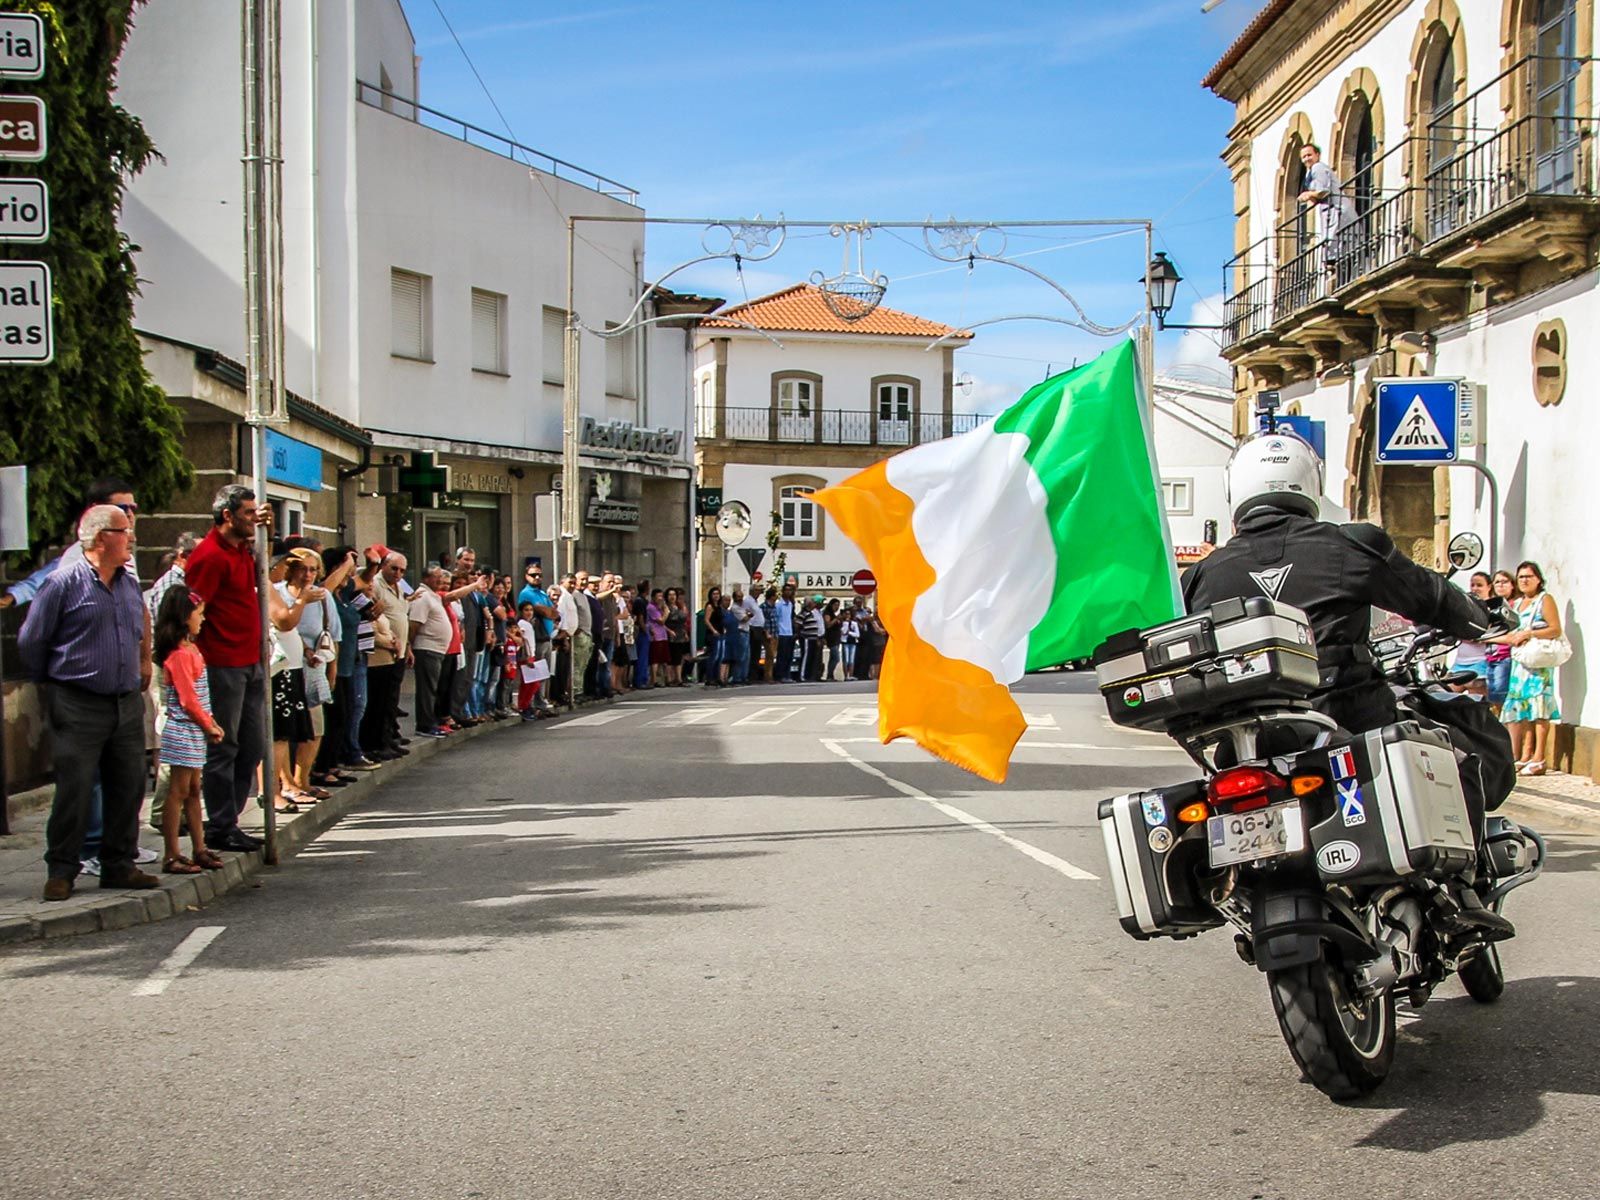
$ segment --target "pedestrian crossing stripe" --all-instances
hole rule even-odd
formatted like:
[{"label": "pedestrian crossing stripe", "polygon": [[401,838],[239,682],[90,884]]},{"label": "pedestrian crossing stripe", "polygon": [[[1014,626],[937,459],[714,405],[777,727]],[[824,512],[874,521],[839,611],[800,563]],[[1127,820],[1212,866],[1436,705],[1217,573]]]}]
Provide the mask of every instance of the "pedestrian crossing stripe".
[{"label": "pedestrian crossing stripe", "polygon": [[725,711],[724,707],[698,707],[690,709],[684,709],[668,714],[648,723],[652,727],[671,727],[701,724]]},{"label": "pedestrian crossing stripe", "polygon": [[875,725],[878,720],[878,711],[875,707],[846,707],[827,721],[829,726]]},{"label": "pedestrian crossing stripe", "polygon": [[1415,396],[1397,425],[1387,444],[1383,448],[1385,453],[1399,451],[1447,451],[1451,448],[1419,393]]},{"label": "pedestrian crossing stripe", "polygon": [[613,711],[593,714],[561,722],[556,728],[561,729],[567,729],[585,727],[602,726],[626,718],[629,714],[625,711]]},{"label": "pedestrian crossing stripe", "polygon": [[1024,713],[1024,718],[1028,729],[1038,730],[1059,728],[1055,714],[1050,713]]},{"label": "pedestrian crossing stripe", "polygon": [[770,706],[761,708],[752,713],[733,722],[734,726],[774,726],[803,711],[798,707],[774,707]]}]

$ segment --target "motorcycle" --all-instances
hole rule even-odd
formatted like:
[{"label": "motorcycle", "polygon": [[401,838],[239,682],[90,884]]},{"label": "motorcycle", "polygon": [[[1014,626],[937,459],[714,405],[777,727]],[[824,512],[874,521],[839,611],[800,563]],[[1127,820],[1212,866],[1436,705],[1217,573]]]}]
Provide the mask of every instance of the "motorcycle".
[{"label": "motorcycle", "polygon": [[1396,997],[1419,1008],[1452,973],[1481,1004],[1496,1001],[1505,985],[1498,943],[1514,933],[1502,912],[1508,893],[1539,876],[1546,850],[1538,832],[1492,813],[1515,782],[1490,745],[1497,723],[1474,748],[1473,720],[1494,720],[1484,704],[1455,690],[1437,663],[1453,642],[1437,630],[1415,629],[1376,658],[1396,696],[1399,722],[1352,735],[1310,704],[1319,682],[1315,642],[1305,613],[1263,597],[1227,601],[1167,624],[1113,637],[1095,653],[1095,670],[1113,722],[1174,737],[1201,769],[1202,779],[1106,799],[1098,811],[1120,923],[1136,939],[1193,937],[1212,929],[1231,926],[1239,958],[1265,974],[1281,1033],[1307,1080],[1335,1101],[1372,1093],[1390,1073],[1396,1047]]}]

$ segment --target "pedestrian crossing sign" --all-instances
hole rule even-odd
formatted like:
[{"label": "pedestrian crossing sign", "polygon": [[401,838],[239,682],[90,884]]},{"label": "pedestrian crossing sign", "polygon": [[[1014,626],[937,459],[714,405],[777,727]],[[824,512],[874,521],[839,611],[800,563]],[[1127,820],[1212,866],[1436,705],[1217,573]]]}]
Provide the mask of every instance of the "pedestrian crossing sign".
[{"label": "pedestrian crossing sign", "polygon": [[1385,465],[1450,463],[1456,461],[1461,423],[1460,407],[1466,391],[1460,379],[1412,378],[1381,380],[1377,383],[1377,461]]}]

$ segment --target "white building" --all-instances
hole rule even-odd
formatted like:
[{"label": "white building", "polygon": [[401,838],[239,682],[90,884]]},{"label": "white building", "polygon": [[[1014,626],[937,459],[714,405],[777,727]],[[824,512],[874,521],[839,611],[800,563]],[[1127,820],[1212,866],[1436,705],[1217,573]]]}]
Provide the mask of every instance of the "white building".
[{"label": "white building", "polygon": [[[325,541],[386,542],[423,558],[462,541],[475,543],[483,559],[508,568],[550,547],[535,540],[534,496],[550,492],[562,445],[562,328],[566,319],[567,220],[571,215],[643,216],[633,190],[423,106],[415,44],[400,0],[320,0],[284,8],[282,38],[287,386],[297,396],[289,452],[303,460],[295,481],[274,480],[273,497],[288,528],[302,520]],[[153,340],[238,362],[244,358],[239,8],[213,0],[169,0],[142,9],[120,67],[118,100],[141,118],[162,155],[132,182],[123,212],[143,283],[136,322]],[[583,532],[579,563],[666,578],[686,578],[689,549],[689,333],[658,326],[646,336],[582,340],[580,411],[602,425],[618,421],[676,432],[649,453],[585,452],[584,487],[591,492],[599,475],[608,502]],[[574,306],[584,325],[599,330],[624,321],[640,291],[642,224],[582,224]],[[195,501],[249,460],[238,453],[238,411],[180,390],[193,433],[217,424],[231,443],[205,470]],[[423,485],[383,497],[375,495],[384,472],[354,467],[451,467],[453,491],[439,496]],[[344,458],[306,432],[307,415],[367,432],[371,444],[347,443]],[[573,125],[541,129],[541,138],[574,143]],[[338,505],[319,507],[318,483],[337,492]]]},{"label": "white building", "polygon": [[[1581,466],[1600,434],[1600,345],[1583,334],[1600,326],[1600,272],[1596,271],[1595,236],[1600,230],[1600,177],[1597,173],[1593,0],[1272,0],[1210,72],[1205,85],[1238,107],[1225,158],[1235,179],[1236,257],[1225,266],[1228,323],[1224,352],[1237,369],[1239,430],[1254,393],[1276,387],[1289,407],[1325,424],[1329,452],[1328,511],[1382,523],[1415,558],[1435,565],[1452,533],[1471,529],[1485,536],[1494,569],[1533,559],[1541,565],[1578,654],[1558,675],[1564,729],[1555,742],[1562,766],[1593,774],[1600,699],[1587,693],[1585,631],[1600,621],[1600,552],[1582,514],[1600,511],[1600,479]],[[1375,405],[1377,379],[1412,375],[1458,377],[1476,385],[1482,402],[1480,438],[1460,455],[1493,475],[1498,496],[1478,469],[1381,465]],[[1342,183],[1347,216],[1331,230],[1296,202],[1302,184],[1301,149],[1318,143]]]},{"label": "white building", "polygon": [[1229,529],[1223,471],[1236,443],[1232,431],[1233,392],[1225,388],[1175,375],[1157,373],[1153,387],[1154,439],[1164,503],[1179,562],[1195,561],[1203,543],[1214,542]]},{"label": "white building", "polygon": [[[953,412],[954,349],[970,342],[971,333],[880,306],[862,320],[848,323],[829,310],[816,286],[800,284],[728,309],[702,322],[695,345],[696,457],[700,487],[749,506],[755,528],[738,553],[707,540],[701,565],[700,596],[712,585],[750,584],[753,570],[772,582],[779,552],[803,592],[850,595],[850,577],[867,565],[855,544],[835,529],[809,495],[905,448],[968,430],[987,418]],[[778,547],[771,551],[766,540],[775,518],[779,528]]]}]

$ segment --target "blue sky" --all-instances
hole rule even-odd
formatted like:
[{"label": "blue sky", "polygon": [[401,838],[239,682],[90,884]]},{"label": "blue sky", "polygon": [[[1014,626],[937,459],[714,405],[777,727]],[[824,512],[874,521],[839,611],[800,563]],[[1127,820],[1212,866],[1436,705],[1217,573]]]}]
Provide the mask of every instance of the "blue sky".
[{"label": "blue sky", "polygon": [[[519,141],[637,187],[650,216],[774,216],[819,220],[1154,218],[1158,237],[1187,279],[1172,319],[1191,319],[1191,308],[1217,292],[1231,244],[1230,187],[1220,161],[1232,108],[1198,86],[1202,76],[1259,7],[1255,0],[1230,0],[1203,16],[1199,0],[1062,0],[988,7],[945,3],[742,3],[705,8],[663,3],[531,3],[527,0],[437,0]],[[917,249],[921,234],[911,229],[903,242],[881,233],[866,245],[866,265],[891,277],[885,304],[957,325],[1012,313],[1071,314],[1063,301],[1043,285],[1004,267],[950,270]],[[1009,238],[1005,251],[1061,282],[1099,324],[1117,325],[1142,303],[1143,236],[1106,237],[1114,230],[1036,230]],[[982,330],[957,365],[975,381],[960,407],[992,412],[1046,372],[1092,355],[1106,344],[1065,326],[1011,322]],[[403,0],[419,46],[422,102],[491,129],[504,127],[430,0]],[[718,263],[677,276],[672,285],[741,300],[840,266],[840,244],[822,231],[795,231],[778,258],[738,274]],[[699,231],[655,229],[650,232],[648,272],[652,277],[699,253]],[[1218,361],[1206,335],[1168,333],[1157,343],[1159,360]],[[1202,307],[1193,320],[1218,320]]]}]

